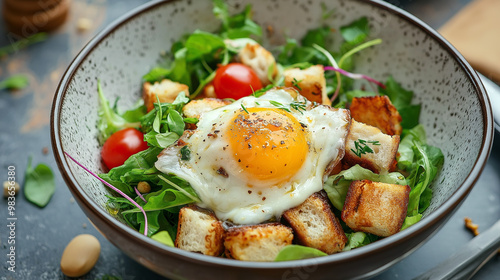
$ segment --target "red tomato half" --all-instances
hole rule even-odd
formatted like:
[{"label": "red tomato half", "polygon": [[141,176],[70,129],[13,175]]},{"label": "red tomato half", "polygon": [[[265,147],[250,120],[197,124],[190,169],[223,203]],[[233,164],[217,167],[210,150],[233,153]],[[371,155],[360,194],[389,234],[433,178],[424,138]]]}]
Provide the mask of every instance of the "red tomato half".
[{"label": "red tomato half", "polygon": [[101,156],[106,166],[110,169],[121,165],[132,155],[144,150],[148,148],[147,142],[143,140],[144,136],[143,133],[133,128],[127,128],[116,132],[109,137],[104,144],[101,151]]},{"label": "red tomato half", "polygon": [[262,88],[262,84],[256,73],[249,67],[240,63],[231,63],[217,68],[213,84],[216,96],[221,99],[228,98],[238,99],[250,95],[254,92]]}]

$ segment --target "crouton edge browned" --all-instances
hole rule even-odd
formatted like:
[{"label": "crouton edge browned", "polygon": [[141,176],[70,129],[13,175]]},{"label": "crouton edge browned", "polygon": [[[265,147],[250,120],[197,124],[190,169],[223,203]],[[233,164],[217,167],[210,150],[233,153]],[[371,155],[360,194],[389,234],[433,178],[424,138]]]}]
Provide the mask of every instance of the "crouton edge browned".
[{"label": "crouton edge browned", "polygon": [[221,223],[212,212],[193,205],[181,208],[179,215],[179,219],[175,243],[175,247],[189,251],[202,253],[203,254],[213,256],[220,256],[224,250],[223,242],[224,236],[224,230]]},{"label": "crouton edge browned", "polygon": [[143,85],[143,100],[148,112],[154,108],[154,103],[158,102],[157,101],[157,97],[160,102],[171,103],[175,100],[179,93],[184,92],[189,97],[189,88],[187,85],[172,81],[168,79],[165,79],[160,82],[156,82],[152,84],[146,81]]},{"label": "crouton edge browned", "polygon": [[379,128],[384,133],[390,135],[400,135],[402,131],[401,122],[402,118],[387,96],[368,96],[370,97],[353,98],[349,108],[352,116],[357,121]]},{"label": "crouton edge browned", "polygon": [[400,231],[406,216],[410,190],[408,185],[400,185],[383,183],[366,180],[359,180],[352,182],[349,188],[341,216],[342,220],[354,231],[360,231],[374,234],[378,236],[386,237],[394,234]]},{"label": "crouton edge browned", "polygon": [[332,254],[341,251],[344,247],[348,240],[337,218],[332,212],[325,192],[321,191],[313,194],[306,201],[300,205],[284,212],[283,217],[292,228],[294,230],[295,236],[299,244],[320,250],[328,254]]},{"label": "crouton edge browned", "polygon": [[274,261],[274,260],[282,248],[292,243],[293,239],[293,233],[292,229],[279,223],[269,223],[263,224],[249,226],[233,227],[227,230],[224,242],[226,257],[246,261]]}]

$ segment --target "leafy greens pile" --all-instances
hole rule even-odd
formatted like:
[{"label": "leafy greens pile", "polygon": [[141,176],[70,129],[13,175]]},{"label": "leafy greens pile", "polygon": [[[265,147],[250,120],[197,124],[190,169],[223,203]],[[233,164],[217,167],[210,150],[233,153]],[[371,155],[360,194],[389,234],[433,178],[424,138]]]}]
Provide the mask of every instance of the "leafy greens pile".
[{"label": "leafy greens pile", "polygon": [[[319,64],[330,67],[338,71],[325,71],[328,93],[332,100],[332,106],[343,108],[355,97],[382,95],[387,95],[401,115],[403,132],[399,149],[398,166],[401,171],[409,174],[407,178],[397,172],[384,175],[379,175],[358,166],[353,167],[329,178],[324,187],[338,215],[342,209],[348,187],[353,180],[368,179],[373,181],[406,185],[411,187],[407,216],[403,229],[419,221],[423,212],[429,206],[432,195],[431,183],[436,176],[444,160],[441,150],[427,144],[424,128],[419,123],[420,105],[412,105],[413,92],[405,89],[390,76],[384,84],[371,84],[373,91],[355,89],[353,78],[363,78],[371,82],[366,76],[346,72],[354,69],[357,52],[381,43],[381,39],[369,40],[370,29],[367,17],[363,17],[339,29],[343,44],[338,50],[331,50],[330,46],[335,34],[327,24],[311,30],[299,41],[289,38],[284,45],[278,47],[274,50],[280,71],[290,67],[304,68]],[[154,103],[154,109],[147,113],[142,104],[122,114],[118,113],[116,106],[110,107],[99,86],[101,105],[99,126],[102,141],[118,130],[127,127],[135,127],[144,132],[149,148],[132,156],[121,166],[112,169],[108,172],[99,176],[135,200],[146,212],[149,225],[147,235],[171,246],[176,234],[179,210],[183,205],[199,201],[195,192],[187,182],[175,176],[162,174],[155,168],[154,163],[162,149],[175,143],[183,133],[187,124],[195,124],[198,119],[187,119],[182,117],[182,107],[191,100],[181,93],[173,103]],[[172,45],[169,55],[165,55],[163,63],[142,77],[145,82],[156,82],[166,78],[188,85],[192,91],[189,97],[194,98],[214,77],[217,66],[227,64],[239,49],[224,42],[228,38],[243,45],[250,40],[260,41],[263,29],[251,19],[251,7],[247,6],[242,12],[231,16],[222,0],[214,0],[213,13],[222,22],[219,31],[211,33],[199,30],[184,36]],[[109,196],[109,207],[120,210],[121,217],[132,227],[144,233],[145,220],[140,210],[125,198]],[[349,242],[344,250],[348,250],[365,245],[379,238],[373,235],[354,231],[343,224]],[[277,260],[295,259],[322,255],[313,249],[295,245],[281,254]],[[139,182],[148,182],[152,188],[151,192],[143,196],[137,192],[136,187]],[[278,78],[261,92],[271,87],[282,85],[283,79]],[[183,158],[189,158],[189,150],[183,150]],[[325,11],[325,19],[332,12]]]}]

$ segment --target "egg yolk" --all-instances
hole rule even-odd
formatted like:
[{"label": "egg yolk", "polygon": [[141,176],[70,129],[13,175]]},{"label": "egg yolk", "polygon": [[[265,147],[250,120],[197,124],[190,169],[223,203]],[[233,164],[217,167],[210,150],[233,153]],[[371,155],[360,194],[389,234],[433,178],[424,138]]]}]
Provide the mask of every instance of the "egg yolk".
[{"label": "egg yolk", "polygon": [[251,179],[257,179],[263,181],[269,181],[274,184],[288,180],[299,171],[305,160],[308,152],[307,134],[305,130],[305,125],[301,124],[293,115],[282,109],[266,108],[248,108],[244,110],[242,108],[232,120],[228,128],[229,144],[232,152],[239,165],[241,172],[245,174]]}]

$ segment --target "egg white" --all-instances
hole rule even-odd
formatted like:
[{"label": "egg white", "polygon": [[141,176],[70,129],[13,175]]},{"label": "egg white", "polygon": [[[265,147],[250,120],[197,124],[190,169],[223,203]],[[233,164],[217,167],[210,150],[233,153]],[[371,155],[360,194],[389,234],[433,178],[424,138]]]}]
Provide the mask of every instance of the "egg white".
[{"label": "egg white", "polygon": [[[192,135],[183,140],[191,151],[190,160],[181,160],[180,146],[171,146],[161,153],[155,165],[157,169],[166,174],[173,174],[189,182],[201,200],[199,206],[213,210],[219,219],[237,224],[256,224],[266,221],[279,218],[283,212],[302,203],[312,194],[321,190],[326,179],[325,170],[333,163],[338,162],[344,153],[345,140],[350,122],[349,111],[342,109],[333,109],[328,106],[314,106],[299,95],[294,98],[285,89],[273,89],[258,98],[251,96],[240,99],[229,105],[204,113],[200,118],[196,129]],[[233,117],[244,108],[260,107],[267,108],[276,108],[276,104],[271,101],[278,102],[290,110],[291,114],[301,123],[306,125],[309,152],[300,170],[285,182],[273,183],[251,180],[238,165],[235,158],[228,146],[226,130]],[[290,104],[297,100],[307,102],[307,111],[290,109]]]}]

